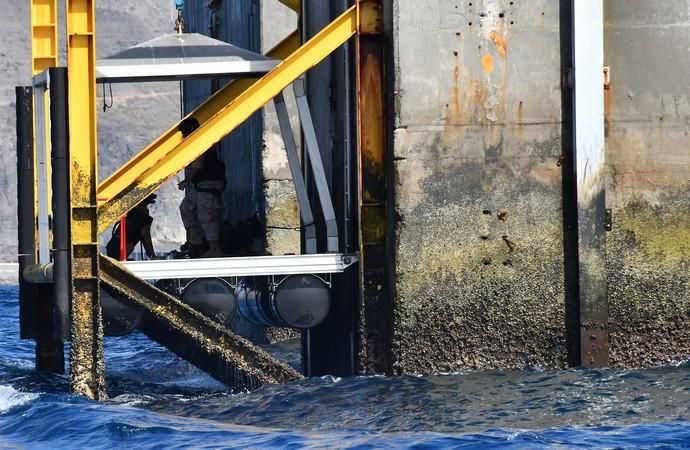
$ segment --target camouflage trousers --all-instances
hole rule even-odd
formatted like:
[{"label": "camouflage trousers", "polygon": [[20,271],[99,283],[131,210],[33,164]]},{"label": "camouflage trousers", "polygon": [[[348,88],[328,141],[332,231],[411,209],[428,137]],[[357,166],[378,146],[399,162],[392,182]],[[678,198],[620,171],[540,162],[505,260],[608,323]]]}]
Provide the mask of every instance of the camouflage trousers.
[{"label": "camouflage trousers", "polygon": [[[202,245],[204,240],[209,241],[219,241],[222,207],[219,196],[209,192],[199,192],[194,186],[189,185],[186,190],[184,198],[180,205],[180,212],[181,218],[187,232],[187,239],[190,244],[195,245]],[[222,190],[224,186],[223,181],[206,181],[198,183],[198,188],[203,189]]]}]

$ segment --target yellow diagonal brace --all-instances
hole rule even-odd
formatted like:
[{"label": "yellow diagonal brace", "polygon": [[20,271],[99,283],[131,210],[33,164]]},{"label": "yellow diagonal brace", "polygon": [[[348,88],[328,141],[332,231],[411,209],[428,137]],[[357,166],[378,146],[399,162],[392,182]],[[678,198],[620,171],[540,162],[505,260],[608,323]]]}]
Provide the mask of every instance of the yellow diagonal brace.
[{"label": "yellow diagonal brace", "polygon": [[[155,154],[148,154],[140,163],[129,165],[127,171],[121,173],[118,180],[110,180],[110,186],[118,185],[117,189],[99,191],[99,196],[109,199],[99,208],[99,230],[103,231],[166,181],[201,155],[209,148],[226,136],[301,75],[324,59],[356,33],[357,29],[357,20],[356,7],[353,6],[292,54],[278,66],[261,79],[253,84],[233,101],[219,110],[215,115],[205,122],[200,121],[201,127],[190,136],[173,147],[157,148]],[[123,184],[121,179],[126,177],[135,178],[131,183]]]},{"label": "yellow diagonal brace", "polygon": [[[180,144],[182,136],[178,129],[179,123],[176,124],[143,150],[135,156],[99,185],[98,190],[99,204],[103,204],[135,181],[141,173],[142,169],[156,163],[159,159]],[[255,82],[255,79],[242,79],[230,83],[221,89],[208,99],[195,110],[186,117],[195,117],[200,123],[206,122],[221,109],[235,99]],[[266,54],[271,58],[281,60],[286,58],[300,46],[300,35],[297,30]],[[107,213],[101,208],[100,212],[101,216],[99,223],[99,232],[103,232],[109,225],[104,223],[112,223],[117,220],[119,216],[112,218],[102,215]]]},{"label": "yellow diagonal brace", "polygon": [[282,3],[291,9],[299,13],[301,9],[301,1],[299,0],[278,0]]}]

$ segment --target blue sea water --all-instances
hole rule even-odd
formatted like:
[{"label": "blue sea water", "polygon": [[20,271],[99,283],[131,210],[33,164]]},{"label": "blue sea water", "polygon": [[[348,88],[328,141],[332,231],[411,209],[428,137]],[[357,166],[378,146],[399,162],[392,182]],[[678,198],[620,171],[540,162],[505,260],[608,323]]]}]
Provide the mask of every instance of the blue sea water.
[{"label": "blue sea water", "polygon": [[[420,449],[473,448],[690,448],[690,364],[647,370],[550,371],[535,369],[511,372],[472,372],[424,377],[359,377],[348,379],[325,377],[282,386],[265,386],[251,393],[234,393],[141,335],[106,340],[108,400],[100,404],[68,394],[68,377],[35,373],[33,369],[33,343],[18,340],[18,304],[16,287],[0,287],[0,448],[416,448]],[[289,347],[276,350],[289,353]]]}]

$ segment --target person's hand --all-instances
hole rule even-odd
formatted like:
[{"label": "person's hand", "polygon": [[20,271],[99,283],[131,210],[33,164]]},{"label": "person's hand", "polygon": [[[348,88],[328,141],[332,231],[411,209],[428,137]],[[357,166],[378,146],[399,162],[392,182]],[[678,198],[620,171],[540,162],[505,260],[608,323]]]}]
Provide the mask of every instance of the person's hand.
[{"label": "person's hand", "polygon": [[186,189],[188,185],[188,181],[185,179],[178,183],[178,189],[180,190],[184,190]]}]

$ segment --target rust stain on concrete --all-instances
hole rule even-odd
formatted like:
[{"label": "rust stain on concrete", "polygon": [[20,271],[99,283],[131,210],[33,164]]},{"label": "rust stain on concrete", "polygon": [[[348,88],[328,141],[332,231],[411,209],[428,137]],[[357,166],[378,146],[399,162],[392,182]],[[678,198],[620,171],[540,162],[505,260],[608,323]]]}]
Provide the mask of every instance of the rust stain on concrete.
[{"label": "rust stain on concrete", "polygon": [[483,69],[485,73],[489,74],[494,72],[494,67],[493,58],[490,53],[489,55],[488,53],[481,58],[481,62]]},{"label": "rust stain on concrete", "polygon": [[449,123],[460,124],[462,120],[462,99],[461,78],[460,67],[456,65],[453,76],[453,85],[451,89],[451,99],[452,107],[451,114],[448,114],[447,118]]},{"label": "rust stain on concrete", "polygon": [[499,55],[504,59],[506,59],[507,53],[507,42],[504,34],[497,31],[492,31],[489,36],[491,40],[496,46]]}]

